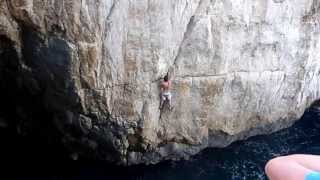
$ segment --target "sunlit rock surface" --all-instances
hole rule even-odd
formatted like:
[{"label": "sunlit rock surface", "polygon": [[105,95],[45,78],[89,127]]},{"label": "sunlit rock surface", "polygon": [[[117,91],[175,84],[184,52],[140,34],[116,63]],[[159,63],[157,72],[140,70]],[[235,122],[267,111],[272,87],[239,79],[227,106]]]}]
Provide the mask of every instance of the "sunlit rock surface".
[{"label": "sunlit rock surface", "polygon": [[[0,71],[2,78],[11,77],[17,88],[25,88],[29,94],[38,97],[42,101],[36,103],[52,114],[54,125],[61,133],[61,140],[75,157],[79,155],[95,159],[102,159],[122,164],[155,163],[165,159],[173,159],[186,158],[207,147],[224,147],[236,140],[243,139],[253,135],[270,133],[290,125],[301,116],[305,109],[314,101],[320,98],[320,0],[170,0],[47,0],[0,0]],[[171,112],[166,108],[159,110],[159,81],[168,71],[173,81],[173,102],[174,108]]]}]

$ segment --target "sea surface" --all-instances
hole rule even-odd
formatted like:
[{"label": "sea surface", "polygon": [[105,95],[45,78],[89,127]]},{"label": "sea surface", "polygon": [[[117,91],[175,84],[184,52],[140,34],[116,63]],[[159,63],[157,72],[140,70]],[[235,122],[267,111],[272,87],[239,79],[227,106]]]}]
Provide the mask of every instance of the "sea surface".
[{"label": "sea surface", "polygon": [[264,167],[267,161],[275,156],[299,153],[316,154],[320,155],[320,111],[315,108],[310,108],[299,121],[291,127],[269,135],[264,135],[253,137],[243,141],[236,142],[225,148],[220,149],[214,148],[210,148],[203,151],[189,160],[175,161],[167,161],[156,165],[146,166],[137,166],[126,168],[109,165],[102,162],[86,162],[68,161],[64,162],[54,161],[48,157],[48,161],[35,161],[36,165],[32,165],[32,158],[24,159],[24,163],[11,167],[16,171],[12,175],[13,179],[53,179],[58,180],[62,179],[79,180],[100,180],[117,179],[140,180],[222,180],[254,180],[267,179],[264,172]]}]

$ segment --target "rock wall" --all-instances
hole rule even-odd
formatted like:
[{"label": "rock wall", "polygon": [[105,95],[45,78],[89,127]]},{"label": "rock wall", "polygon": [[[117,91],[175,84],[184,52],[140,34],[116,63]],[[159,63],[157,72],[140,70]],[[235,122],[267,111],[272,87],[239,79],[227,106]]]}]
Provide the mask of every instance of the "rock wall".
[{"label": "rock wall", "polygon": [[[167,159],[186,158],[207,147],[224,147],[236,140],[244,139],[250,136],[268,133],[287,127],[300,117],[309,105],[320,97],[320,0],[169,0],[53,0],[0,0],[0,72],[7,81],[10,76],[13,88],[20,89],[25,97],[36,97],[35,109],[39,108],[51,117],[39,121],[52,121],[61,134],[59,138],[74,155],[106,160],[123,164],[154,163]],[[159,81],[168,71],[173,81],[173,110],[159,110]],[[6,85],[2,83],[2,90],[8,98],[14,96],[14,91],[3,90]],[[27,110],[28,104],[19,106],[19,112]],[[31,117],[40,110],[34,110],[27,116]]]}]

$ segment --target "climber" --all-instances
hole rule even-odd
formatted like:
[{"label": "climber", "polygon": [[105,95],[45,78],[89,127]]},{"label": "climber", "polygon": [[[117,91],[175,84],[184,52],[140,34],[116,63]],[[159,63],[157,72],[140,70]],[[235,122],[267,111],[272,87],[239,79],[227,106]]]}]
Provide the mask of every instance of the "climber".
[{"label": "climber", "polygon": [[268,162],[265,167],[265,171],[269,179],[270,180],[320,180],[320,156],[316,155],[296,154],[293,155],[283,156],[275,158],[269,161]]},{"label": "climber", "polygon": [[163,78],[165,79],[161,82],[160,86],[161,94],[160,105],[159,109],[161,110],[163,107],[165,101],[167,100],[169,104],[169,109],[171,110],[173,109],[171,99],[171,91],[170,93],[171,85],[171,80],[169,78],[168,74]]}]

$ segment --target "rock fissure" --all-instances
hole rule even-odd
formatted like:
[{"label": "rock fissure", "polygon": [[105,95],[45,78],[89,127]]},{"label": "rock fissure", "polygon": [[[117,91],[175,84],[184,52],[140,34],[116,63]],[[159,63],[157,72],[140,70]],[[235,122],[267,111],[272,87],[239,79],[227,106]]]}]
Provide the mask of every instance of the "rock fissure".
[{"label": "rock fissure", "polygon": [[286,73],[282,70],[265,70],[261,71],[237,71],[225,73],[217,74],[206,74],[192,75],[188,75],[176,76],[176,78],[198,78],[215,77],[223,77],[232,75],[233,76],[238,75],[236,74],[247,73],[260,74],[259,76],[264,73]]}]

